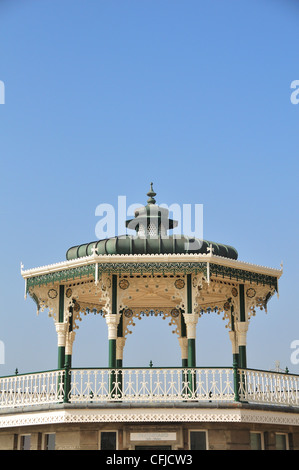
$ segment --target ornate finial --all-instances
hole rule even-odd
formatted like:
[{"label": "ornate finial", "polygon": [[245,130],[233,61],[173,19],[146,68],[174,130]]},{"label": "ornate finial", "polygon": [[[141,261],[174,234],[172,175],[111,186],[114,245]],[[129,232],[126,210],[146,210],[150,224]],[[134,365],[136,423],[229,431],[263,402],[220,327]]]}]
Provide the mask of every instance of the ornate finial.
[{"label": "ornate finial", "polygon": [[98,250],[95,244],[91,249],[92,255],[94,256],[98,255],[98,251],[96,250]]},{"label": "ornate finial", "polygon": [[208,251],[210,255],[214,255],[213,254],[214,249],[212,243],[208,246],[210,247],[207,247],[207,251]]},{"label": "ornate finial", "polygon": [[156,203],[156,199],[155,201],[154,196],[156,196],[156,194],[153,189],[153,183],[150,183],[150,190],[147,194],[148,197],[149,195],[149,198],[147,202],[149,204],[154,204]]}]

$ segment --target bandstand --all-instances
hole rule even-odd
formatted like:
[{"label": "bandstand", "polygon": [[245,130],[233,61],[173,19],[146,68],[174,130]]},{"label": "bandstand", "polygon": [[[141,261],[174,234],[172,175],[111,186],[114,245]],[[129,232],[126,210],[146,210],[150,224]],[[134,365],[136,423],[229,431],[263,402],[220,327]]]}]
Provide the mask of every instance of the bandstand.
[{"label": "bandstand", "polygon": [[[283,270],[255,265],[238,260],[238,252],[231,246],[171,233],[177,222],[169,218],[168,210],[157,205],[152,184],[146,205],[135,211],[135,217],[127,222],[127,227],[135,230],[136,234],[119,236],[71,247],[67,252],[65,262],[22,271],[28,297],[32,298],[39,312],[46,310],[53,319],[57,334],[57,369],[49,371],[0,378],[1,387],[0,410],[0,449],[17,449],[29,447],[33,449],[103,449],[134,450],[150,448],[179,450],[198,449],[262,449],[299,448],[299,381],[296,375],[248,369],[246,353],[246,341],[248,328],[256,313],[266,309],[271,297],[278,293],[278,282]],[[133,332],[136,319],[143,317],[160,315],[167,320],[177,338],[181,353],[181,364],[167,368],[148,367],[130,368],[125,365],[125,346],[128,335]],[[227,367],[205,368],[196,363],[196,327],[202,316],[210,312],[221,315],[232,345],[232,361]],[[93,368],[74,368],[72,358],[76,350],[76,336],[80,334],[80,321],[87,321],[90,313],[97,314],[107,332],[108,364]]]}]

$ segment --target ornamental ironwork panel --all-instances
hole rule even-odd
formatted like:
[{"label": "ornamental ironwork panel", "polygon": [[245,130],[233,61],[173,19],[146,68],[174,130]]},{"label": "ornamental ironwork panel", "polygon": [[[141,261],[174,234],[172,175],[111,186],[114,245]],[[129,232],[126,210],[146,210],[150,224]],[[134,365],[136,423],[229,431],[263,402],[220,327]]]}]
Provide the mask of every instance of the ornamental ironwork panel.
[{"label": "ornamental ironwork panel", "polygon": [[247,282],[252,282],[258,284],[267,285],[271,287],[275,287],[275,290],[277,290],[277,277],[249,271],[234,268],[227,266],[220,265],[214,264],[210,264],[210,275],[213,276],[231,279],[238,281]]},{"label": "ornamental ironwork panel", "polygon": [[[97,263],[99,276],[101,273],[112,274],[121,274],[125,273],[130,274],[158,274],[156,273],[165,274],[170,273],[174,274],[203,273],[207,278],[207,264],[204,262],[139,262],[106,263]],[[220,277],[245,282],[267,285],[273,287],[277,290],[277,277],[217,264],[211,263],[209,266],[210,276]],[[27,290],[31,287],[38,285],[54,284],[56,282],[63,282],[89,276],[95,277],[96,266],[93,262],[93,264],[81,266],[54,272],[33,277],[27,278]]]},{"label": "ornamental ironwork panel", "polygon": [[[181,273],[206,273],[206,263],[196,262],[143,262],[126,262],[124,263],[98,263],[98,273],[115,274],[121,274],[125,273],[130,274],[143,274],[147,273],[152,274],[159,273],[163,274],[170,273],[174,274]],[[72,280],[79,278],[92,276],[94,279],[95,277],[96,264],[92,264],[63,270],[28,278],[27,279],[27,291],[30,287],[43,285]]]}]

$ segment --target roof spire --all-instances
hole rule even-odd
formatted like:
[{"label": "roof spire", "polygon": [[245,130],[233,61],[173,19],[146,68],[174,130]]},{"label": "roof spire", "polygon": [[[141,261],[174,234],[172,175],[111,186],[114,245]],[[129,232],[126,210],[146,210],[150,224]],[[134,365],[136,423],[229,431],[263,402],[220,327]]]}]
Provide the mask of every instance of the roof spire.
[{"label": "roof spire", "polygon": [[156,194],[153,189],[153,183],[150,183],[150,190],[147,194],[148,197],[149,195],[149,199],[147,201],[148,204],[154,204],[156,203],[156,199],[155,201],[154,196],[156,196]]}]

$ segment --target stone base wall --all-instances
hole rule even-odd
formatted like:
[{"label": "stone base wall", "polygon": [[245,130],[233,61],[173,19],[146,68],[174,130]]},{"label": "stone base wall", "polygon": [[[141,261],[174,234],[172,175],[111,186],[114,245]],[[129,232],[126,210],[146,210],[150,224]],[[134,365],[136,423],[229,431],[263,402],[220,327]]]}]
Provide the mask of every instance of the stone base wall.
[{"label": "stone base wall", "polygon": [[20,448],[22,436],[30,436],[30,450],[43,450],[45,446],[45,439],[47,434],[55,434],[55,450],[101,450],[101,433],[116,432],[116,450],[135,450],[136,447],[153,446],[152,448],[166,447],[175,450],[190,450],[191,446],[190,437],[190,431],[202,431],[206,435],[206,450],[251,450],[251,432],[261,433],[264,450],[275,450],[277,446],[277,434],[285,436],[289,450],[299,450],[299,426],[291,426],[237,423],[159,423],[155,425],[151,423],[81,423],[79,424],[53,424],[15,427],[0,430],[0,450],[16,450]]}]

